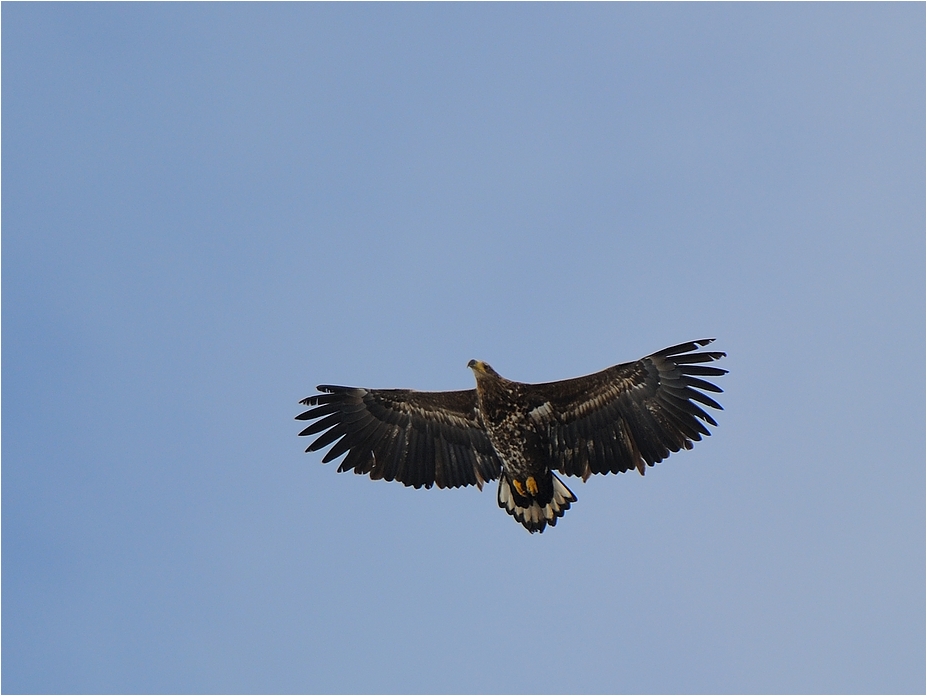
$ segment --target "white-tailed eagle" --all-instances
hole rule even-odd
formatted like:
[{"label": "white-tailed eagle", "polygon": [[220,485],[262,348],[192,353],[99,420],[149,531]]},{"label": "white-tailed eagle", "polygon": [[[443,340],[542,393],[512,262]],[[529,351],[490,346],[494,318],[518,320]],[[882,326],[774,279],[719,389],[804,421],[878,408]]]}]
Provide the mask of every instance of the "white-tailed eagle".
[{"label": "white-tailed eagle", "polygon": [[305,451],[315,451],[332,444],[322,463],[347,455],[338,469],[420,488],[478,485],[499,478],[497,503],[533,534],[555,524],[577,498],[553,472],[587,479],[593,474],[617,473],[635,469],[640,472],[710,434],[705,424],[718,425],[698,404],[719,410],[723,407],[703,392],[723,391],[703,378],[724,375],[727,370],[706,365],[725,356],[723,352],[697,350],[715,339],[702,339],[661,350],[637,361],[617,365],[590,375],[551,383],[527,384],[504,379],[483,361],[469,361],[476,379],[475,390],[432,392],[394,389],[373,389],[323,385],[316,388],[320,393],[299,402],[312,408],[295,418],[313,422],[299,434],[303,436],[321,433]]}]

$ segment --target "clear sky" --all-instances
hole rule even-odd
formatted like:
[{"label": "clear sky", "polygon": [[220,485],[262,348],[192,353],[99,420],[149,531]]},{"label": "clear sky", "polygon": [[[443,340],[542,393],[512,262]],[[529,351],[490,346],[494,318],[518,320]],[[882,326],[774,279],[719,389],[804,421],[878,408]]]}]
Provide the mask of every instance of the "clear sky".
[{"label": "clear sky", "polygon": [[[925,688],[925,4],[409,4],[2,4],[2,688],[4,692],[924,692]],[[321,383],[442,390],[472,387],[468,359],[483,359],[512,380],[549,381],[592,372],[683,341],[712,335],[729,355],[715,434],[646,473],[567,481],[580,499],[555,528],[533,537],[496,506],[495,490],[418,491],[337,471],[297,437],[299,401]]]}]

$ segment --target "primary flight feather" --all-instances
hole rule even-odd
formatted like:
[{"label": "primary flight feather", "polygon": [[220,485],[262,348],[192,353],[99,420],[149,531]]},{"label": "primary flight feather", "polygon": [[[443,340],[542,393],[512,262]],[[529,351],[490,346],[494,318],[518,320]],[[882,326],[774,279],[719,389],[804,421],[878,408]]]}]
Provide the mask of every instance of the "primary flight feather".
[{"label": "primary flight feather", "polygon": [[332,445],[322,460],[324,464],[346,454],[338,469],[420,488],[478,485],[499,477],[497,503],[533,534],[555,524],[577,498],[554,472],[588,479],[592,474],[619,473],[634,469],[640,472],[710,434],[705,424],[718,425],[702,406],[720,410],[721,406],[704,392],[721,393],[721,388],[701,378],[725,375],[727,371],[707,364],[726,356],[722,351],[698,351],[715,339],[703,339],[670,347],[633,362],[617,365],[584,377],[530,385],[505,379],[484,362],[473,360],[468,365],[476,377],[475,390],[433,392],[320,385],[316,394],[299,402],[311,408],[295,418],[312,422],[299,435],[320,435],[307,447],[307,453]]}]

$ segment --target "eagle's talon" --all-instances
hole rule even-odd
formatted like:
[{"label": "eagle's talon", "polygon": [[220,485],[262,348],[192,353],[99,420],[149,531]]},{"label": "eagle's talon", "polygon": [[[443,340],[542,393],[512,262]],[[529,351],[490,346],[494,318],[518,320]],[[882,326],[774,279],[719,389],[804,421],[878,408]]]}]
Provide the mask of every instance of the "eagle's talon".
[{"label": "eagle's talon", "polygon": [[526,481],[526,485],[527,489],[531,496],[536,496],[538,492],[538,486],[534,476],[529,476]]}]

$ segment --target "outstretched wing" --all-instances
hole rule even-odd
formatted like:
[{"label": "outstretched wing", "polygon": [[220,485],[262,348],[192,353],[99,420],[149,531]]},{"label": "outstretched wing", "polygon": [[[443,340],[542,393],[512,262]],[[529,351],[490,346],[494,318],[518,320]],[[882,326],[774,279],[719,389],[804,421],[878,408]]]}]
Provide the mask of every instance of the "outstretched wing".
[{"label": "outstretched wing", "polygon": [[643,475],[645,468],[663,460],[672,452],[692,448],[694,442],[710,434],[704,423],[716,426],[715,420],[701,408],[698,404],[721,410],[721,406],[703,391],[721,393],[721,389],[700,377],[724,375],[726,370],[705,365],[726,356],[723,352],[693,352],[715,340],[704,339],[670,347],[635,362],[618,365],[588,376],[557,382],[531,385],[532,409],[529,413],[547,440],[552,467],[567,475],[580,476],[585,480],[592,474],[624,472],[635,468]]},{"label": "outstretched wing", "polygon": [[334,443],[323,459],[324,464],[346,453],[338,472],[353,470],[358,474],[369,474],[372,479],[397,480],[408,486],[430,488],[434,483],[440,488],[482,484],[499,476],[501,464],[478,417],[476,390],[441,392],[419,392],[411,390],[370,390],[363,388],[323,385],[316,388],[323,393],[305,398],[299,403],[315,407],[299,415],[296,419],[316,421],[300,432],[301,436],[322,433],[305,451],[315,451]]}]

